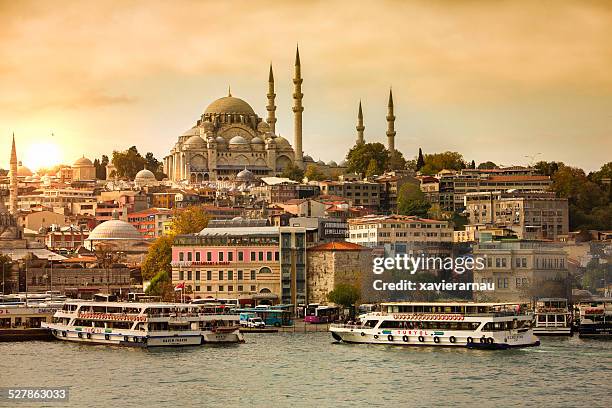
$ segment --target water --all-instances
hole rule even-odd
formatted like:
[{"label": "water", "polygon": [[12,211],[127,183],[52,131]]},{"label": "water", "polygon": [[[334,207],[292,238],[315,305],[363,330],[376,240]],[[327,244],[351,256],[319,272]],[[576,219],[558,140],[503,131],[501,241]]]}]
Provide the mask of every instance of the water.
[{"label": "water", "polygon": [[[183,407],[283,407],[408,406],[425,407],[441,406],[514,407],[533,406],[548,407],[608,407],[612,396],[612,341],[584,340],[576,338],[543,338],[541,347],[503,351],[485,351],[444,348],[428,348],[335,344],[328,333],[281,333],[277,334],[246,334],[247,344],[215,347],[173,348],[147,350],[101,346],[90,346],[59,342],[0,343],[0,387],[17,386],[71,386],[68,406],[103,407]],[[18,407],[39,406],[20,403]],[[62,404],[45,404],[55,408]]]}]

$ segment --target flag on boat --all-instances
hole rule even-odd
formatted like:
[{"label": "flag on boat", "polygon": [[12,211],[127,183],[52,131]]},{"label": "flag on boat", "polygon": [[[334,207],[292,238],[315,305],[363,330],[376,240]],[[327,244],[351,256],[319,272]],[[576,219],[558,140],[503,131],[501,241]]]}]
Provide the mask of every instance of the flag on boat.
[{"label": "flag on boat", "polygon": [[185,282],[180,282],[182,283],[177,284],[174,289],[175,291],[179,291],[184,289],[185,287]]}]

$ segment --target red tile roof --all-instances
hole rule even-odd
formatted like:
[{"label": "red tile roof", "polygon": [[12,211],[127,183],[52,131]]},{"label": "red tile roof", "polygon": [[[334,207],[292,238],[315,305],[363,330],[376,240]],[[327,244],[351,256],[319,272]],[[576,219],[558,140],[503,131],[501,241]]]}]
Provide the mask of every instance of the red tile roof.
[{"label": "red tile roof", "polygon": [[312,247],[307,250],[311,251],[360,251],[369,248],[353,243],[339,241],[341,242],[333,242],[325,243]]}]

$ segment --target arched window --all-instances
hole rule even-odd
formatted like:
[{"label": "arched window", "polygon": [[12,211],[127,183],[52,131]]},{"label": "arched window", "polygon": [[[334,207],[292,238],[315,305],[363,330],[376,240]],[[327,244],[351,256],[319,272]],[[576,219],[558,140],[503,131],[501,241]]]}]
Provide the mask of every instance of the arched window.
[{"label": "arched window", "polygon": [[271,290],[267,288],[263,288],[258,292],[261,294],[267,294],[271,293]]},{"label": "arched window", "polygon": [[259,271],[259,273],[265,273],[267,274],[272,273],[271,269],[267,267],[262,267]]}]

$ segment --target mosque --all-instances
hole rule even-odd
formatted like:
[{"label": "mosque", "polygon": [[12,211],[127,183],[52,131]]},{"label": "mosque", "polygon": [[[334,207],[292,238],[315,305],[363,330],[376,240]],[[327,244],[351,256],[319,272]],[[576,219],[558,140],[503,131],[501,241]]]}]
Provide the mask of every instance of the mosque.
[{"label": "mosque", "polygon": [[207,107],[195,125],[179,137],[177,142],[162,162],[170,180],[175,181],[185,180],[191,183],[198,183],[210,181],[235,179],[238,173],[246,169],[258,177],[277,175],[290,165],[304,167],[302,147],[302,114],[303,110],[301,86],[302,82],[299,50],[296,50],[294,77],[293,109],[294,115],[294,146],[286,139],[276,134],[274,77],[271,65],[269,70],[267,116],[266,120],[260,118],[246,101],[233,96],[230,91],[227,96],[216,100]]}]

